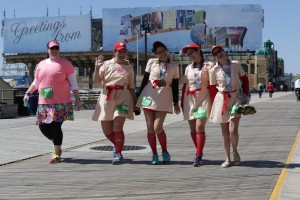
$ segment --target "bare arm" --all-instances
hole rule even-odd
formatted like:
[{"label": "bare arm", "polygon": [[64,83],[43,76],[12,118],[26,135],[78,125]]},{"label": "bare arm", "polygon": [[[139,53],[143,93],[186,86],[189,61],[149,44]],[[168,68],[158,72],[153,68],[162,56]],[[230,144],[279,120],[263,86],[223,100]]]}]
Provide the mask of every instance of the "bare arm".
[{"label": "bare arm", "polygon": [[95,83],[99,83],[101,80],[99,74],[99,70],[102,65],[103,65],[104,57],[100,54],[97,58],[96,56],[95,65],[93,76],[93,82]]},{"label": "bare arm", "polygon": [[37,80],[35,79],[26,92],[23,98],[23,101],[28,101],[29,99],[30,94],[31,94],[35,91],[37,90],[38,84],[39,84]]}]

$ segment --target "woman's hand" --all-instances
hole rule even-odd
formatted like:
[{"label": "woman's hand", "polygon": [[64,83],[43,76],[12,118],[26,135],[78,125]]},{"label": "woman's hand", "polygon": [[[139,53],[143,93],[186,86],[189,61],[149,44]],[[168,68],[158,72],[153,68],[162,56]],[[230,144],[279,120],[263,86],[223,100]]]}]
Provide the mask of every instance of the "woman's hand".
[{"label": "woman's hand", "polygon": [[179,105],[174,105],[174,110],[177,115],[180,114],[180,109]]},{"label": "woman's hand", "polygon": [[100,54],[97,58],[96,56],[95,65],[95,69],[98,69],[99,70],[103,63],[104,59],[103,55]]},{"label": "woman's hand", "polygon": [[26,102],[27,101],[28,103],[29,99],[29,95],[27,94],[25,94],[23,98],[23,101]]},{"label": "woman's hand", "polygon": [[133,109],[136,116],[139,115],[140,115],[141,111],[139,107],[134,106]]},{"label": "woman's hand", "polygon": [[81,101],[78,99],[76,99],[75,102],[76,110],[79,111],[81,110]]}]

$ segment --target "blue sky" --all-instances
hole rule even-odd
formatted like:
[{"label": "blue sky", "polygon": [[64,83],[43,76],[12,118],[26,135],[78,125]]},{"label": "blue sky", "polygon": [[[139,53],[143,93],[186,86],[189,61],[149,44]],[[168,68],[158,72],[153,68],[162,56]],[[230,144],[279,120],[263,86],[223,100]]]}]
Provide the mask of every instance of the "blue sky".
[{"label": "blue sky", "polygon": [[[88,14],[90,11],[90,7],[92,7],[93,18],[102,18],[102,8],[120,8],[143,7],[185,6],[190,5],[210,5],[233,4],[261,4],[264,10],[265,24],[263,31],[263,42],[269,39],[275,44],[275,48],[278,52],[278,57],[284,58],[285,66],[285,72],[288,73],[300,74],[300,67],[297,61],[299,54],[296,49],[300,46],[300,39],[298,35],[300,31],[298,19],[300,18],[300,0],[294,0],[274,1],[270,0],[147,0],[149,1],[143,0],[1,0],[0,13],[3,18],[3,11],[5,10],[7,18],[38,17],[42,17],[46,16],[47,6],[49,16],[58,16],[58,12],[62,15],[71,15]],[[3,53],[3,39],[1,36],[0,41],[0,52]],[[0,67],[2,67],[3,60],[1,55],[0,60]]]}]

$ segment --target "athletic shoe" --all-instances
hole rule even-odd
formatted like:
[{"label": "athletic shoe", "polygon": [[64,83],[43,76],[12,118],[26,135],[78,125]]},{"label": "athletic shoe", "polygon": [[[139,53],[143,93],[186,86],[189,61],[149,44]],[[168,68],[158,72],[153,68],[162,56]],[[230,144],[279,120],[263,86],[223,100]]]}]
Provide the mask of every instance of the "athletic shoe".
[{"label": "athletic shoe", "polygon": [[123,163],[123,158],[122,154],[118,153],[116,153],[116,155],[113,160],[112,163],[114,165],[118,165]]},{"label": "athletic shoe", "polygon": [[158,165],[159,161],[159,159],[158,154],[154,154],[152,158],[151,164],[154,165]]},{"label": "athletic shoe", "polygon": [[51,160],[50,159],[50,164],[55,164],[61,162],[60,156],[58,154],[52,153]]},{"label": "athletic shoe", "polygon": [[198,167],[204,164],[203,163],[202,157],[198,157],[196,156],[194,160],[193,166],[196,167]]},{"label": "athletic shoe", "polygon": [[112,147],[113,157],[117,156],[116,155],[116,150],[115,146]]},{"label": "athletic shoe", "polygon": [[162,152],[163,162],[165,164],[169,162],[170,162],[171,158],[170,154],[167,152]]}]

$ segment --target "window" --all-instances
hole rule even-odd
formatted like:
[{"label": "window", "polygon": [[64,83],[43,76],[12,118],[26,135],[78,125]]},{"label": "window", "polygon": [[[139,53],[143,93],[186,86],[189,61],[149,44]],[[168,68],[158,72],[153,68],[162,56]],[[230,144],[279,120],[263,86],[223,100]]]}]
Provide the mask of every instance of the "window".
[{"label": "window", "polygon": [[77,68],[79,69],[79,76],[85,76],[86,75],[85,71],[86,72],[85,68],[81,67]]},{"label": "window", "polygon": [[255,74],[255,65],[254,64],[250,64],[250,74]]}]

